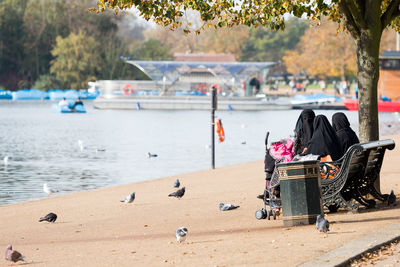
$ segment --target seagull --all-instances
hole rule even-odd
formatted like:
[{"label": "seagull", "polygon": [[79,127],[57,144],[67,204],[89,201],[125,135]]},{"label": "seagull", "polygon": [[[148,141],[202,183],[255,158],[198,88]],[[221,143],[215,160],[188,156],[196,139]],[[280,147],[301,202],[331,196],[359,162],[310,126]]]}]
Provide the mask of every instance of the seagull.
[{"label": "seagull", "polygon": [[179,188],[180,184],[180,182],[178,178],[174,183],[174,187],[177,188]]},{"label": "seagull", "polygon": [[220,202],[219,207],[221,211],[232,210],[240,207],[241,206],[236,206],[232,204],[227,204],[221,203]]},{"label": "seagull", "polygon": [[324,218],[323,216],[319,215],[317,217],[316,223],[316,227],[319,232],[322,232],[327,233],[329,230],[329,221]]},{"label": "seagull", "polygon": [[134,201],[135,197],[135,192],[133,192],[133,193],[127,196],[126,197],[124,200],[120,200],[120,202],[131,203]]},{"label": "seagull", "polygon": [[183,227],[176,229],[176,234],[177,242],[180,243],[184,241],[185,241],[186,237],[186,236],[188,232],[187,228]]},{"label": "seagull", "polygon": [[57,190],[55,190],[48,187],[47,183],[44,183],[43,186],[43,191],[48,194],[49,197],[52,193],[60,192]]},{"label": "seagull", "polygon": [[156,154],[152,154],[149,152],[148,151],[148,156],[149,158],[154,157],[158,157],[158,155]]},{"label": "seagull", "polygon": [[25,257],[21,253],[17,251],[12,249],[12,245],[8,245],[8,246],[5,252],[5,259],[9,261],[11,261],[15,263],[19,261],[23,261],[26,262]]},{"label": "seagull", "polygon": [[389,206],[395,203],[396,201],[396,197],[393,190],[391,190],[391,192],[389,196],[388,197],[388,201],[387,199],[388,203],[388,207]]},{"label": "seagull", "polygon": [[50,213],[45,216],[40,218],[39,221],[39,222],[46,221],[54,223],[56,221],[57,217],[58,216],[54,213]]},{"label": "seagull", "polygon": [[182,187],[182,188],[168,195],[170,197],[175,197],[179,199],[185,194],[185,187]]},{"label": "seagull", "polygon": [[82,140],[78,140],[78,145],[80,149],[80,151],[82,151],[86,148],[83,146],[83,141]]},{"label": "seagull", "polygon": [[4,165],[8,165],[8,158],[9,160],[8,156],[5,156],[3,159]]}]

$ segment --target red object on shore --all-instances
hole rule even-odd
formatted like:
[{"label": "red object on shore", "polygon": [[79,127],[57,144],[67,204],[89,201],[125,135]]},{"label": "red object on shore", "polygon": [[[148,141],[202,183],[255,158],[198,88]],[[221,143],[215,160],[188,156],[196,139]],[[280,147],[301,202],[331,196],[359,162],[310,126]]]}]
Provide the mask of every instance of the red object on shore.
[{"label": "red object on shore", "polygon": [[[400,112],[400,101],[378,101],[378,112]],[[358,111],[358,100],[356,99],[345,99],[342,101],[346,108],[351,111]]]}]

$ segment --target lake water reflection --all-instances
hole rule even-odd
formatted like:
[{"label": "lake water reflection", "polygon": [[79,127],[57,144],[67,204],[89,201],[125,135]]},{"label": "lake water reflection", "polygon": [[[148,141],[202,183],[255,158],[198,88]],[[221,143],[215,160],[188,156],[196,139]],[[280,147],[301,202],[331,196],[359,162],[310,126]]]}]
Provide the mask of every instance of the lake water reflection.
[{"label": "lake water reflection", "polygon": [[[140,181],[208,169],[211,167],[210,132],[211,113],[206,111],[98,110],[93,108],[90,102],[86,102],[87,114],[60,114],[52,113],[51,102],[27,101],[15,102],[1,101],[0,106],[0,177],[1,181],[0,192],[0,205],[45,197],[42,186],[46,181],[50,186],[61,190],[60,194]],[[266,130],[271,131],[270,140],[277,140],[292,134],[300,110],[277,111],[217,111],[216,115],[222,119],[226,137],[226,142],[216,144],[216,167],[263,159],[264,155],[264,141]],[[355,131],[358,119],[356,112],[346,112]],[[334,111],[316,111],[317,114],[325,114],[330,118]],[[391,120],[394,115],[386,113],[382,119]],[[147,152],[158,154],[156,158],[148,158]],[[6,156],[10,157],[6,166],[2,159]],[[78,140],[82,140],[83,150],[78,144]]]}]

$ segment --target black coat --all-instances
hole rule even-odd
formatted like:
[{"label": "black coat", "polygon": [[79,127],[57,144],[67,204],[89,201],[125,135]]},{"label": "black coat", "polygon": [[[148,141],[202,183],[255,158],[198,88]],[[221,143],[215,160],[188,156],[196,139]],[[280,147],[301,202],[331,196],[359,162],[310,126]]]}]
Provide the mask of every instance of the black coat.
[{"label": "black coat", "polygon": [[329,155],[331,156],[332,160],[337,160],[341,158],[344,154],[341,147],[340,143],[335,131],[329,122],[325,115],[319,115],[315,117],[313,125],[314,130],[313,135],[310,141],[308,142],[306,154],[320,155],[322,157]]},{"label": "black coat", "polygon": [[306,109],[301,112],[301,113],[297,121],[295,129],[295,134],[294,155],[296,155],[302,153],[302,152],[307,145],[307,144],[311,139],[313,135],[313,124],[315,116],[315,113],[310,109]]},{"label": "black coat", "polygon": [[341,112],[337,112],[339,113],[335,113],[332,117],[332,125],[335,130],[344,153],[348,150],[348,148],[354,144],[360,143],[359,142],[359,140],[355,132],[350,128],[350,124],[345,114]]}]

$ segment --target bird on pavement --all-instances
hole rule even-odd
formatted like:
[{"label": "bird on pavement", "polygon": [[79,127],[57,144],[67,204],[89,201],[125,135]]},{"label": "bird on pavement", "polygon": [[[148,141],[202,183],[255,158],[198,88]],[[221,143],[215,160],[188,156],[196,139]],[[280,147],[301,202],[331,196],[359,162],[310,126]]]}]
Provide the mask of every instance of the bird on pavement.
[{"label": "bird on pavement", "polygon": [[319,215],[317,217],[316,223],[316,227],[319,232],[327,233],[329,230],[329,221],[324,218],[323,216]]},{"label": "bird on pavement", "polygon": [[241,206],[236,206],[232,204],[228,204],[220,203],[219,205],[219,209],[222,211],[232,210],[240,207]]},{"label": "bird on pavement", "polygon": [[180,182],[178,178],[174,183],[174,187],[177,188],[179,188],[180,184]]},{"label": "bird on pavement", "polygon": [[11,245],[8,245],[8,246],[5,252],[5,259],[9,261],[11,261],[15,263],[19,261],[23,261],[26,262],[25,257],[19,252],[15,250],[13,250]]},{"label": "bird on pavement", "polygon": [[126,196],[126,198],[124,200],[120,200],[120,202],[131,203],[134,201],[135,197],[135,192],[131,193],[130,195]]},{"label": "bird on pavement", "polygon": [[391,190],[391,192],[388,197],[388,206],[389,206],[395,203],[396,201],[396,197],[393,190]]},{"label": "bird on pavement", "polygon": [[176,234],[177,242],[180,243],[184,241],[185,241],[188,231],[187,228],[183,227],[176,229]]},{"label": "bird on pavement", "polygon": [[168,195],[170,197],[175,197],[179,199],[185,194],[185,187],[182,187],[182,188]]},{"label": "bird on pavement", "polygon": [[58,190],[52,189],[48,187],[47,183],[44,183],[43,186],[43,191],[48,194],[48,196],[52,194],[53,193],[59,192]]},{"label": "bird on pavement", "polygon": [[54,223],[56,221],[57,217],[57,215],[56,214],[51,212],[52,213],[50,213],[45,216],[40,218],[39,221],[39,222],[46,221]]}]

